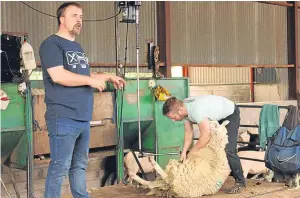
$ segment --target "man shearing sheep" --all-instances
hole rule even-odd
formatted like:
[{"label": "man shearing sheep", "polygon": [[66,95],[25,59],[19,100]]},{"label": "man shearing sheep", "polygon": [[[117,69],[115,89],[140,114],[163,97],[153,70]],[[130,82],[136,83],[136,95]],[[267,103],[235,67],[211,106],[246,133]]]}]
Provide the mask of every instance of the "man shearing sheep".
[{"label": "man shearing sheep", "polygon": [[184,121],[184,125],[185,131],[183,148],[180,160],[184,161],[186,158],[187,152],[191,145],[193,140],[193,131],[192,124],[197,124],[201,134],[196,144],[191,148],[190,152],[194,152],[204,148],[210,139],[209,120],[215,120],[221,123],[226,120],[230,121],[226,128],[228,132],[228,143],[225,149],[232,174],[235,180],[235,185],[227,192],[230,194],[237,194],[243,191],[246,186],[246,183],[244,178],[240,160],[237,154],[237,144],[238,130],[240,123],[240,112],[238,106],[233,102],[224,97],[212,95],[201,95],[199,96],[187,98],[182,101],[174,97],[172,97],[166,100],[163,106],[163,114],[174,121]]}]

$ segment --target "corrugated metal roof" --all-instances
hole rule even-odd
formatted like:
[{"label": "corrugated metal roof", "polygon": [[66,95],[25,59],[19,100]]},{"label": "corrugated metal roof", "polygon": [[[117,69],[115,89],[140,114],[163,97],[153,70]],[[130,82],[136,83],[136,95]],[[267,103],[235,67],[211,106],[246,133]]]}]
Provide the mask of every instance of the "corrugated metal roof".
[{"label": "corrugated metal roof", "polygon": [[[39,62],[38,50],[42,41],[50,35],[57,32],[57,19],[39,13],[26,6],[20,2],[5,2],[1,1],[1,27],[2,31],[17,32],[27,32],[29,36],[29,39],[35,51],[37,61]],[[101,22],[84,22],[81,34],[77,39],[84,49],[88,57],[90,62],[107,63],[115,63],[115,38],[114,19],[113,19]],[[140,50],[140,63],[146,60],[146,44],[145,40],[154,38],[155,32],[154,34],[153,28],[155,23],[154,18],[155,11],[153,8],[154,2],[142,2],[140,17],[140,30],[139,34]],[[84,19],[102,19],[113,16],[115,14],[113,2],[95,1],[93,2],[79,2],[83,8]],[[63,1],[50,1],[40,2],[28,1],[27,4],[41,11],[52,15],[56,15],[56,10]],[[136,63],[135,24],[129,24],[128,49],[128,62],[134,64]],[[125,36],[126,24],[120,24],[121,53],[122,61],[124,60]],[[119,20],[121,20],[121,16],[119,14]]]}]

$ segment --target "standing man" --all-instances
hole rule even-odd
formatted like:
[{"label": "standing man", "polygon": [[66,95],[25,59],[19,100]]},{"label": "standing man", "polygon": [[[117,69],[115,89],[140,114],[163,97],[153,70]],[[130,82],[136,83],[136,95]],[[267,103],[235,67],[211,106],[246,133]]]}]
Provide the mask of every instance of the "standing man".
[{"label": "standing man", "polygon": [[88,163],[88,158],[90,134],[90,122],[92,118],[93,104],[93,87],[103,92],[106,81],[112,82],[116,88],[121,88],[125,85],[125,81],[120,77],[104,74],[98,74],[90,73],[88,60],[80,44],[75,41],[76,36],[80,33],[82,26],[82,8],[78,3],[72,2],[68,2],[61,5],[57,10],[58,32],[45,39],[42,43],[39,51],[43,73],[43,80],[45,88],[45,101],[47,109],[45,116],[47,124],[50,146],[51,161],[49,167],[45,187],[45,198],[60,198],[61,186],[63,181],[68,173],[72,195],[76,198],[87,198],[89,196],[86,190],[86,170]]},{"label": "standing man", "polygon": [[243,172],[239,158],[237,154],[237,146],[238,130],[240,123],[240,112],[235,103],[221,96],[207,95],[202,95],[200,96],[188,98],[182,101],[174,97],[169,98],[163,105],[163,114],[174,121],[180,121],[184,120],[185,133],[183,149],[180,160],[186,160],[186,154],[193,140],[193,132],[192,123],[197,123],[201,134],[196,144],[192,148],[189,152],[194,152],[199,150],[206,146],[206,145],[210,139],[210,133],[209,120],[215,120],[221,123],[226,120],[231,121],[226,126],[228,133],[228,139],[229,143],[227,144],[225,149],[232,174],[235,180],[235,184],[232,189],[230,189],[227,193],[234,194],[240,193],[246,186],[245,178],[243,176]]}]

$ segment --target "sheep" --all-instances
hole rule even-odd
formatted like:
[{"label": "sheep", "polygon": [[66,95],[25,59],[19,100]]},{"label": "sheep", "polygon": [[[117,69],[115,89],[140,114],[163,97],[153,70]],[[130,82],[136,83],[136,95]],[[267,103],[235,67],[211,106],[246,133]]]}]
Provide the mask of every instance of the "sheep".
[{"label": "sheep", "polygon": [[[266,167],[264,162],[262,162],[250,160],[241,159],[241,163],[243,171],[244,178],[247,178],[248,174],[252,174],[256,175],[251,178],[252,179],[257,179],[258,176],[262,174],[263,174],[264,179],[270,182],[271,182],[274,175],[274,172],[269,169]],[[241,151],[237,153],[240,158],[249,158],[253,159],[264,160],[265,155],[265,151]]]},{"label": "sheep", "polygon": [[286,183],[286,184],[290,189],[288,190],[298,190],[300,187],[300,173],[298,173],[291,176],[288,176]]},{"label": "sheep", "polygon": [[[243,142],[249,142],[253,144],[248,144],[238,143],[238,151],[252,150],[257,151],[261,148],[257,147],[257,144],[259,144],[259,135],[257,134],[253,134],[246,130],[243,131],[239,132],[238,139],[238,141]],[[246,145],[248,146],[243,146]]]},{"label": "sheep", "polygon": [[[141,173],[141,171],[134,157],[132,152],[130,152],[126,154],[124,158],[124,173],[125,179],[128,175],[129,177],[129,172],[133,174]],[[135,154],[145,174],[146,173],[150,173],[155,171],[150,161],[150,160],[154,160],[154,158],[153,156],[147,157],[137,157],[139,156],[139,152],[135,152]],[[132,183],[132,181],[130,177],[128,179],[129,184],[130,183]]]},{"label": "sheep", "polygon": [[146,194],[149,195],[175,197],[201,197],[199,196],[214,194],[218,192],[225,182],[230,173],[230,168],[225,151],[225,147],[228,142],[227,131],[225,127],[230,121],[224,121],[221,125],[215,121],[210,121],[211,137],[207,145],[197,152],[192,152],[188,153],[187,159],[181,163],[177,160],[171,159],[167,165],[165,171],[156,163],[154,159],[149,160],[159,176],[157,177],[155,181],[145,181],[135,174],[129,172],[129,176],[134,180],[141,184],[146,188],[151,190]]}]

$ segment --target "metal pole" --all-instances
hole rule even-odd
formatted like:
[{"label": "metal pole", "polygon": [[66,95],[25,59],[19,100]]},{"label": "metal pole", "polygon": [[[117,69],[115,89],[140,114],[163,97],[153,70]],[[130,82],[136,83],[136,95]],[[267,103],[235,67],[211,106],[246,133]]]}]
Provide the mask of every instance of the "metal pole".
[{"label": "metal pole", "polygon": [[179,155],[182,153],[167,153],[163,154],[153,153],[143,153],[143,157],[152,156],[159,156],[174,155]]},{"label": "metal pole", "polygon": [[140,116],[140,93],[139,76],[139,6],[135,6],[136,14],[136,56],[137,74],[137,101],[138,119],[138,125],[139,143],[139,152],[141,152],[141,133]]},{"label": "metal pole", "polygon": [[34,197],[33,186],[33,145],[32,147],[33,142],[32,125],[32,100],[31,85],[30,80],[27,84],[26,103],[26,114],[25,112],[26,120],[26,131],[28,140],[28,144],[27,163],[27,196],[28,198],[32,198]]}]

